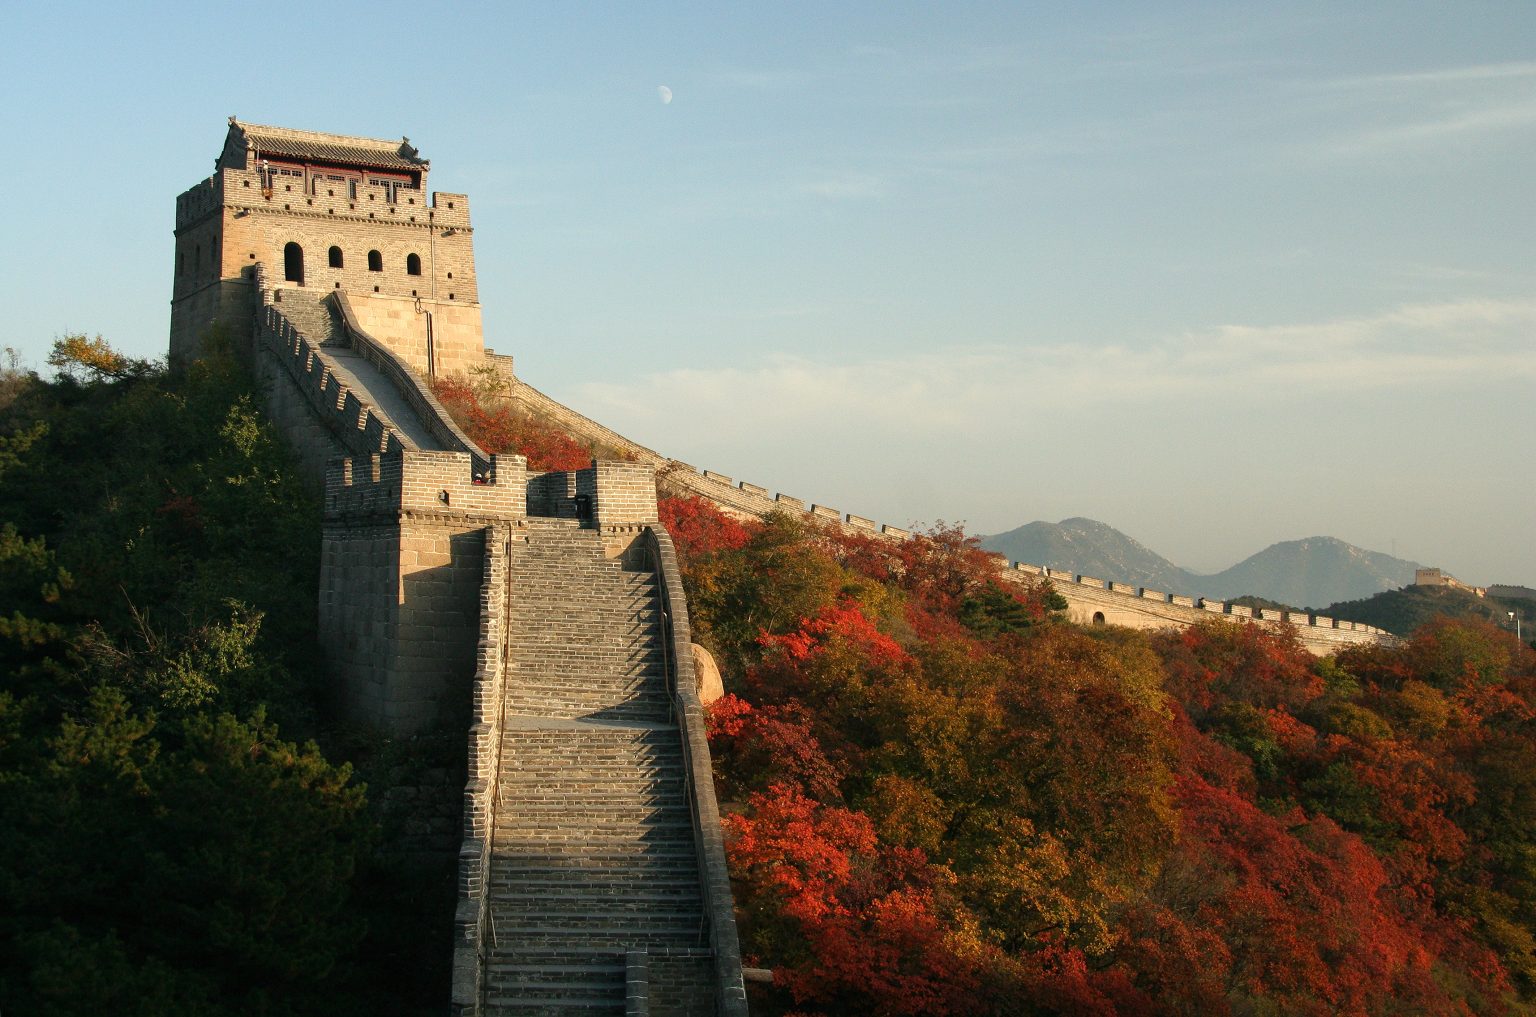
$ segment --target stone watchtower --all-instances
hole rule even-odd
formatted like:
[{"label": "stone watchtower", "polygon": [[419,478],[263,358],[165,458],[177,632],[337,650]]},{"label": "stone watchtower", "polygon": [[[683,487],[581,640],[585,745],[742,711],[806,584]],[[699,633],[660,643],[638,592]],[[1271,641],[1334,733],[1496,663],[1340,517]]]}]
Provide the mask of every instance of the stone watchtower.
[{"label": "stone watchtower", "polygon": [[251,342],[251,323],[257,303],[255,266],[265,266],[266,286],[346,291],[360,326],[426,378],[465,370],[486,363],[467,196],[425,191],[429,164],[406,139],[388,141],[249,124],[232,117],[213,175],[177,197],[170,353],[173,365],[196,359],[203,334],[215,323],[223,324],[244,348]]}]

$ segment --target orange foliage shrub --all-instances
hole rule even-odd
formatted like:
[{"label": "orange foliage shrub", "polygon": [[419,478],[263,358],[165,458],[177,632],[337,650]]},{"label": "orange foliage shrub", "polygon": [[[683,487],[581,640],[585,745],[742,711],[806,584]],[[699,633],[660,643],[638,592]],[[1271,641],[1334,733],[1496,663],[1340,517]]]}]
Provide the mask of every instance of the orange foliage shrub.
[{"label": "orange foliage shrub", "polygon": [[469,437],[486,452],[492,454],[510,453],[526,456],[529,470],[538,472],[571,471],[587,468],[591,463],[592,453],[563,432],[516,410],[511,404],[504,402],[486,405],[470,385],[461,378],[449,377],[434,381],[432,387],[434,394]]}]

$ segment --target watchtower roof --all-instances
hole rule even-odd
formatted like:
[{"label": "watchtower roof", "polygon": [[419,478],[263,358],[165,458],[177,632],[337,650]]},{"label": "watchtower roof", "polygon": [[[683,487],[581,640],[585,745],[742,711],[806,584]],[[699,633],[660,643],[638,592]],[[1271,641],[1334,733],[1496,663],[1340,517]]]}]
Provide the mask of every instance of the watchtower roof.
[{"label": "watchtower roof", "polygon": [[245,151],[256,158],[267,156],[308,162],[391,170],[424,172],[429,166],[429,161],[421,158],[407,137],[394,141],[299,130],[241,122],[235,117],[229,117],[229,135],[219,164],[229,164],[234,153]]}]

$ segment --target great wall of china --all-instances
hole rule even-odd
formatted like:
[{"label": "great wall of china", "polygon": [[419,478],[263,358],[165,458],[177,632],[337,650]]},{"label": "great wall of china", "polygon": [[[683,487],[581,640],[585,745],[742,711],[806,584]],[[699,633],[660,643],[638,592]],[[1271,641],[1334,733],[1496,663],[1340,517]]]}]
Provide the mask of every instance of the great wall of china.
[{"label": "great wall of china", "polygon": [[[657,487],[694,493],[741,517],[784,511],[898,541],[912,533],[669,460],[528,387],[482,341],[467,196],[425,190],[429,164],[408,144],[244,124],[233,117],[213,175],[178,197],[170,349],[173,366],[198,358],[215,325],[253,365],[269,415],[325,492],[319,606],[321,636],[343,707],[352,718],[387,731],[468,730],[451,1011],[456,1014],[747,1014],[743,974],[677,556],[657,514]],[[621,458],[569,473],[532,473],[520,456],[487,456],[452,422],[422,379],[495,367],[521,405]],[[1150,628],[1214,618],[1290,627],[1314,652],[1386,638],[1377,629],[1204,602],[1000,560],[1000,576],[1019,583],[1053,582],[1074,621]]]},{"label": "great wall of china", "polygon": [[[1325,656],[1346,645],[1389,641],[1394,637],[1379,628],[1307,612],[1261,609],[1174,594],[1029,563],[1014,562],[997,555],[1000,578],[1016,583],[1034,583],[1046,579],[1067,602],[1069,620],[1084,625],[1107,624],[1140,629],[1179,628],[1215,618],[1287,629],[1312,653]],[[662,485],[702,497],[728,513],[745,518],[762,518],[775,511],[803,515],[821,523],[843,527],[852,532],[880,535],[890,539],[911,539],[912,531],[795,497],[662,456],[575,411],[513,377],[509,395],[530,412],[549,420],[587,442],[617,450],[633,460],[653,466]]]}]

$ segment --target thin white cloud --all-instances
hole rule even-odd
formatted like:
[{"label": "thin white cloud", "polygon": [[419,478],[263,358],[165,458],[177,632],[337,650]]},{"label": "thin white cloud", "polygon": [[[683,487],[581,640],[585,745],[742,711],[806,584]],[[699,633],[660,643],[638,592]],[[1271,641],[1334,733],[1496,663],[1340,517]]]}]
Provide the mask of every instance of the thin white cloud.
[{"label": "thin white cloud", "polygon": [[1428,71],[1365,76],[1337,79],[1329,83],[1332,87],[1354,88],[1377,85],[1411,85],[1420,84],[1437,85],[1446,83],[1483,82],[1514,78],[1536,78],[1536,62],[1512,62],[1440,69]]},{"label": "thin white cloud", "polygon": [[1429,119],[1369,130],[1330,139],[1317,148],[1318,154],[1339,157],[1363,157],[1389,153],[1409,148],[1448,144],[1464,138],[1513,132],[1536,125],[1536,96],[1519,101],[1459,110]]},{"label": "thin white cloud", "polygon": [[833,200],[866,200],[884,198],[890,194],[891,184],[887,179],[873,174],[853,172],[846,172],[818,179],[801,185],[799,189],[802,193]]},{"label": "thin white cloud", "polygon": [[1485,139],[1527,131],[1536,121],[1536,62],[1529,61],[1430,69],[1423,71],[1338,78],[1299,86],[1298,97],[1310,93],[1319,105],[1318,113],[1357,121],[1347,129],[1335,129],[1305,146],[1306,154],[1323,159],[1345,159],[1395,155],[1416,148],[1442,147],[1462,140]]},{"label": "thin white cloud", "polygon": [[842,364],[806,358],[775,357],[753,366],[712,369],[686,368],[652,374],[639,386],[592,383],[579,387],[578,403],[596,413],[657,422],[680,411],[692,419],[734,420],[732,426],[754,429],[792,414],[808,425],[841,426],[845,420],[899,437],[937,431],[972,433],[1015,429],[1049,414],[1118,408],[1128,411],[1176,402],[1200,402],[1216,414],[1235,405],[1281,403],[1314,395],[1390,389],[1444,391],[1454,386],[1486,386],[1517,379],[1536,381],[1536,359],[1529,356],[1536,337],[1536,301],[1470,300],[1398,307],[1373,315],[1293,325],[1231,325],[1182,335],[1146,345],[1046,345],[1012,349],[976,347]]}]

